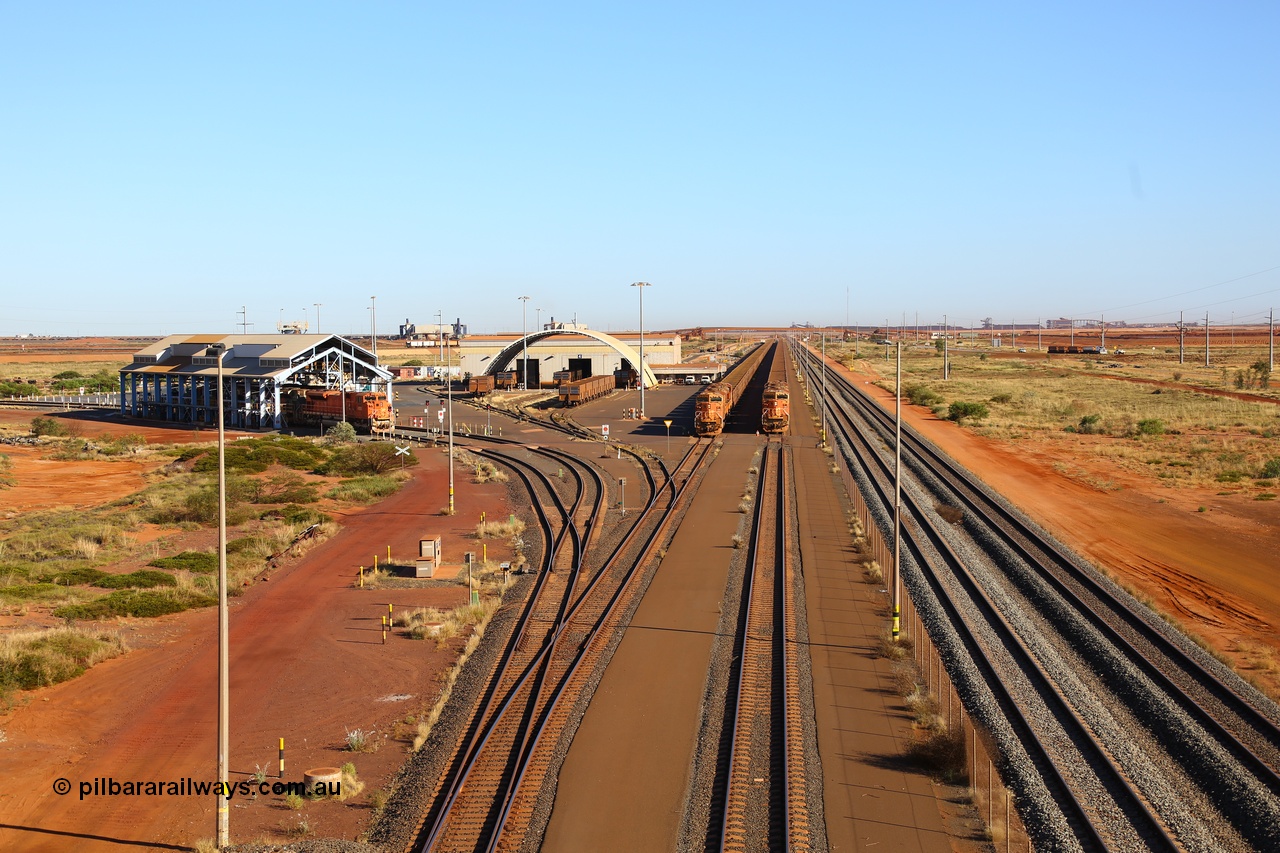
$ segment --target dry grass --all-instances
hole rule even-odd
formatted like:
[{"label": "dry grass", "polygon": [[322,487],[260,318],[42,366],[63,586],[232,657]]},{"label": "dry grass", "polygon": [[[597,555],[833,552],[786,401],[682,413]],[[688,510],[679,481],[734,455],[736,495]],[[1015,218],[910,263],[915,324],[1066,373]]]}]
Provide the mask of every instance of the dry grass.
[{"label": "dry grass", "polygon": [[488,538],[498,538],[502,539],[511,538],[521,535],[526,529],[526,523],[512,514],[506,521],[487,521],[476,526],[475,531],[476,537],[481,539]]},{"label": "dry grass", "polygon": [[443,687],[436,701],[426,716],[418,721],[416,734],[413,740],[412,749],[416,753],[425,744],[450,697],[457,678],[467,661],[479,645],[489,621],[500,605],[500,600],[495,599],[483,599],[478,607],[465,606],[454,611],[467,610],[480,617],[473,624],[471,634],[454,664],[447,672],[442,675]]},{"label": "dry grass", "polygon": [[119,655],[127,650],[123,641],[115,634],[70,627],[19,632],[0,636],[0,694],[17,689],[34,689],[59,683],[79,675],[98,663]]},{"label": "dry grass", "polygon": [[863,574],[865,582],[869,584],[879,584],[884,582],[884,573],[878,562],[873,560],[866,563],[863,569]]}]

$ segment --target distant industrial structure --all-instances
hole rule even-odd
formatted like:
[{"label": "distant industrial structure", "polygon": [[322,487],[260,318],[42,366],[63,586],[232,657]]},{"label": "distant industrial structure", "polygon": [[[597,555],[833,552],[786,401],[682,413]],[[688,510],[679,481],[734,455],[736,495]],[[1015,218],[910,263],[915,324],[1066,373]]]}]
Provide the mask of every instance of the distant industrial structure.
[{"label": "distant industrial structure", "polygon": [[223,361],[223,395],[227,426],[245,429],[282,429],[290,423],[287,399],[304,397],[307,390],[329,390],[383,395],[391,401],[393,374],[379,366],[372,352],[340,336],[296,332],[276,335],[228,334],[173,335],[160,340],[135,353],[131,364],[120,370],[121,415],[187,424],[213,425],[216,421],[218,358],[217,345],[226,346]]},{"label": "distant industrial structure", "polygon": [[446,341],[459,339],[467,336],[467,326],[462,324],[459,317],[453,324],[413,324],[406,318],[405,323],[399,326],[399,338],[405,340],[409,346],[425,346],[438,344],[442,338]]}]

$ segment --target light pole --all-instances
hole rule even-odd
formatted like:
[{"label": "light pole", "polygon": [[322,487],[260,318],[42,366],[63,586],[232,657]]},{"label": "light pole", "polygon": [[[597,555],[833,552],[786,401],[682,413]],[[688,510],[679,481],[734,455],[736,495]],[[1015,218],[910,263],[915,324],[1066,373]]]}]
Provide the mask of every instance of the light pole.
[{"label": "light pole", "polygon": [[217,773],[221,788],[218,798],[216,822],[217,846],[220,850],[229,846],[229,802],[228,791],[229,737],[229,624],[227,594],[225,440],[224,422],[223,361],[226,351],[225,343],[211,345],[207,352],[217,358],[218,496],[218,702]]},{"label": "light pole", "polygon": [[317,317],[317,322],[316,333],[319,334],[320,332],[320,308],[322,307],[322,303],[312,303],[316,309]]},{"label": "light pole", "polygon": [[370,308],[371,314],[371,331],[372,353],[376,365],[377,359],[376,317],[376,296],[371,296],[371,304]]},{"label": "light pole", "polygon": [[527,328],[526,324],[527,312],[527,301],[531,298],[528,296],[520,296],[519,299],[522,303],[522,336],[523,344],[522,367],[522,390],[528,390],[527,385]]},{"label": "light pole", "polygon": [[644,288],[652,286],[647,282],[636,282],[631,285],[639,288],[639,314],[640,336],[640,364],[638,368],[640,391],[640,417],[643,422],[645,416],[645,400],[644,396],[645,388],[644,362],[643,299]]},{"label": "light pole", "polygon": [[451,362],[451,351],[449,357],[449,362],[446,366],[446,373],[445,377],[447,392],[448,408],[448,423],[449,437],[448,441],[449,489],[449,512],[451,516],[454,512],[454,461],[453,438],[452,397]]},{"label": "light pole", "polygon": [[535,308],[536,315],[535,332],[542,331],[542,326],[540,320],[540,314],[543,309],[539,308]]},{"label": "light pole", "polygon": [[895,480],[893,577],[894,576],[892,624],[892,640],[898,642],[900,630],[900,596],[901,590],[900,573],[901,524],[901,341],[897,341],[897,356],[895,390]]}]

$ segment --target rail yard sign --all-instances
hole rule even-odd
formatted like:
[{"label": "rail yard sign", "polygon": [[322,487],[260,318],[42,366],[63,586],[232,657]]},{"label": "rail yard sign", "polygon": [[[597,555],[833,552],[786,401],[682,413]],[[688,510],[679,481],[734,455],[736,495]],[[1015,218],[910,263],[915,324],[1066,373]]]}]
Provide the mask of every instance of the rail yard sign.
[{"label": "rail yard sign", "polygon": [[601,424],[601,431],[603,438],[607,440],[609,437],[610,432],[610,428],[608,424]]}]

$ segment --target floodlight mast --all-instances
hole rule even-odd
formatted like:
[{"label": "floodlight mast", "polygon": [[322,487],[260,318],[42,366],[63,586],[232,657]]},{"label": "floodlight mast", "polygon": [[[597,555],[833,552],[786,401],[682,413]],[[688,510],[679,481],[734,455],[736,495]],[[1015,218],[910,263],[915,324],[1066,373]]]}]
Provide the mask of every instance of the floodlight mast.
[{"label": "floodlight mast", "polygon": [[645,379],[644,348],[643,293],[645,287],[650,287],[651,283],[640,281],[630,285],[639,288],[639,322],[640,348],[639,352],[640,362],[638,369],[640,392],[640,418],[642,422],[646,416],[645,411]]}]

